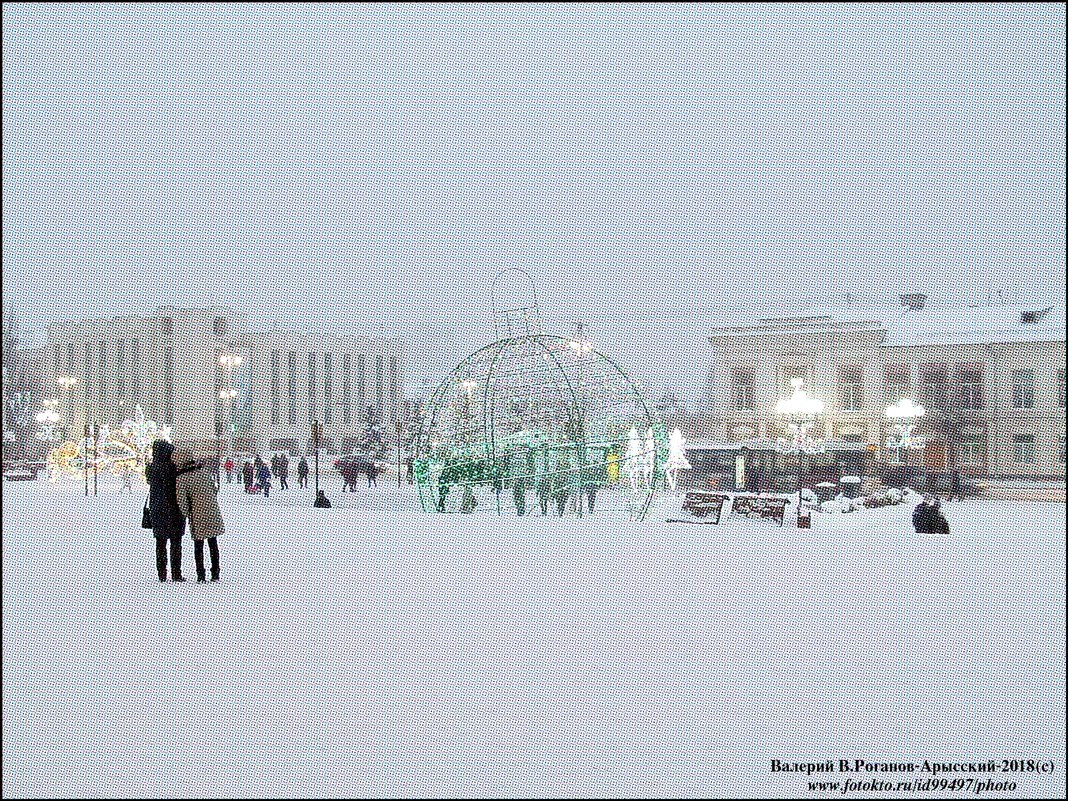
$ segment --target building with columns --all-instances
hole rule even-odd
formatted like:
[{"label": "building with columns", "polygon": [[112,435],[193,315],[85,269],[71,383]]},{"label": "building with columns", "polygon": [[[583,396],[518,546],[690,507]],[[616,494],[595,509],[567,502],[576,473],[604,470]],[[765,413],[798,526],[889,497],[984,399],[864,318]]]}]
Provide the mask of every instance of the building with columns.
[{"label": "building with columns", "polygon": [[885,408],[906,397],[924,406],[928,413],[919,420],[916,433],[928,439],[922,455],[912,457],[932,472],[955,468],[976,476],[1063,478],[1065,474],[1065,314],[1064,305],[1024,306],[934,307],[920,294],[902,295],[900,306],[880,308],[843,307],[811,310],[795,316],[762,319],[752,324],[718,327],[710,333],[712,357],[708,388],[712,439],[729,444],[773,440],[784,433],[784,423],[775,413],[776,402],[790,394],[792,378],[803,377],[807,391],[825,403],[821,435],[833,444],[858,445],[890,464],[900,459],[902,452],[885,447],[891,427]]},{"label": "building with columns", "polygon": [[395,340],[307,332],[249,331],[247,318],[224,306],[193,309],[164,306],[148,316],[124,316],[51,324],[41,366],[43,387],[57,399],[62,428],[77,437],[86,422],[115,425],[132,416],[139,405],[148,418],[173,426],[173,439],[207,455],[223,447],[252,452],[284,449],[305,453],[314,419],[323,423],[323,444],[330,453],[356,442],[370,420],[390,431],[401,413],[404,382],[402,348]]}]

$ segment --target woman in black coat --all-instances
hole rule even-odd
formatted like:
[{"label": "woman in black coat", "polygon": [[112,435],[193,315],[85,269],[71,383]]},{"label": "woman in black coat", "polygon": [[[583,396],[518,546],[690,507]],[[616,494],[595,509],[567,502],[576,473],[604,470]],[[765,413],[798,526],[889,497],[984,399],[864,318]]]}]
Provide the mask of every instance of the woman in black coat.
[{"label": "woman in black coat", "polygon": [[149,510],[153,533],[156,543],[156,557],[158,577],[161,582],[167,581],[167,551],[169,542],[171,577],[173,581],[186,581],[182,575],[182,539],[185,528],[185,519],[177,505],[176,488],[177,469],[171,459],[173,445],[163,440],[155,440],[152,447],[153,461],[146,466],[145,477],[149,487]]}]

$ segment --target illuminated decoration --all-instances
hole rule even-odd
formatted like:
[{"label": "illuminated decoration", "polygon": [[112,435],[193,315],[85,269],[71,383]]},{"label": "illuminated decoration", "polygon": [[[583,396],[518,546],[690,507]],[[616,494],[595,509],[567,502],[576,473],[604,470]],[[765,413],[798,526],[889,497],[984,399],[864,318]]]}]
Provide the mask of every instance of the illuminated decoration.
[{"label": "illuminated decoration", "polygon": [[40,427],[35,435],[37,439],[48,442],[56,442],[61,438],[57,428],[61,418],[59,414],[55,409],[59,402],[55,399],[48,399],[43,402],[44,408],[35,415],[35,418]]},{"label": "illuminated decoration", "polygon": [[810,431],[825,408],[823,402],[810,396],[803,388],[803,378],[795,378],[791,380],[793,391],[790,397],[779,401],[776,406],[776,413],[786,418],[787,436],[779,438],[776,442],[776,451],[782,454],[805,454],[809,455],[823,453],[826,449],[825,443],[810,436]]},{"label": "illuminated decoration", "polygon": [[668,442],[668,453],[664,468],[665,476],[672,491],[677,488],[677,474],[679,470],[690,470],[692,466],[685,454],[685,440],[680,430],[676,427],[670,434]]},{"label": "illuminated decoration", "polygon": [[160,426],[153,421],[145,418],[142,408],[138,404],[134,419],[126,419],[116,431],[106,424],[100,427],[96,443],[90,438],[68,441],[50,451],[46,462],[50,481],[54,483],[64,474],[74,479],[84,478],[87,469],[90,473],[110,473],[118,477],[130,471],[143,478],[145,466],[151,457],[151,445],[156,439],[170,440],[172,430],[171,426]]},{"label": "illuminated decoration", "polygon": [[[585,339],[541,334],[536,301],[498,312],[494,296],[496,341],[472,354],[447,375],[429,399],[425,419],[416,444],[413,471],[422,506],[425,511],[530,515],[550,514],[587,515],[594,495],[594,515],[624,514],[633,519],[643,519],[663,469],[667,447],[663,428],[650,412],[640,392],[624,371]],[[644,444],[638,432],[646,432]]]},{"label": "illuminated decoration", "polygon": [[920,450],[925,448],[927,443],[926,437],[915,435],[916,421],[926,414],[926,409],[907,398],[903,398],[893,405],[886,408],[885,414],[888,419],[900,421],[893,424],[886,442],[886,447],[891,450]]}]

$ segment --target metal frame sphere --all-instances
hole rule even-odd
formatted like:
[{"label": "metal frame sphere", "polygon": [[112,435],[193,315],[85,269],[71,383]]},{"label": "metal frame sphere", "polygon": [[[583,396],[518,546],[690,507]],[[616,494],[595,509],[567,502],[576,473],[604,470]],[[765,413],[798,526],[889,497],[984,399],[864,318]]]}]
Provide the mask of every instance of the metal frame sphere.
[{"label": "metal frame sphere", "polygon": [[633,381],[617,364],[584,341],[540,333],[502,339],[472,354],[449,373],[432,395],[418,441],[413,468],[423,510],[443,512],[495,511],[499,514],[576,516],[622,513],[632,519],[643,519],[662,476],[667,449],[665,435]]}]

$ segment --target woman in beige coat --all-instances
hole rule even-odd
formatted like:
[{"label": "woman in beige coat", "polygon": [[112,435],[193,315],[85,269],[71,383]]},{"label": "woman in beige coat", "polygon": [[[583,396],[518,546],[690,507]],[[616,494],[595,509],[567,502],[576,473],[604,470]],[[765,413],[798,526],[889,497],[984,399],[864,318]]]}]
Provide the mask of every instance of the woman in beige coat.
[{"label": "woman in beige coat", "polygon": [[203,462],[195,460],[189,452],[177,447],[173,452],[172,459],[177,469],[176,490],[178,507],[187,520],[194,543],[194,551],[198,582],[206,582],[203,547],[206,540],[211,554],[212,571],[211,580],[218,581],[220,576],[219,550],[216,537],[225,531],[217,497],[217,489],[209,471]]}]

